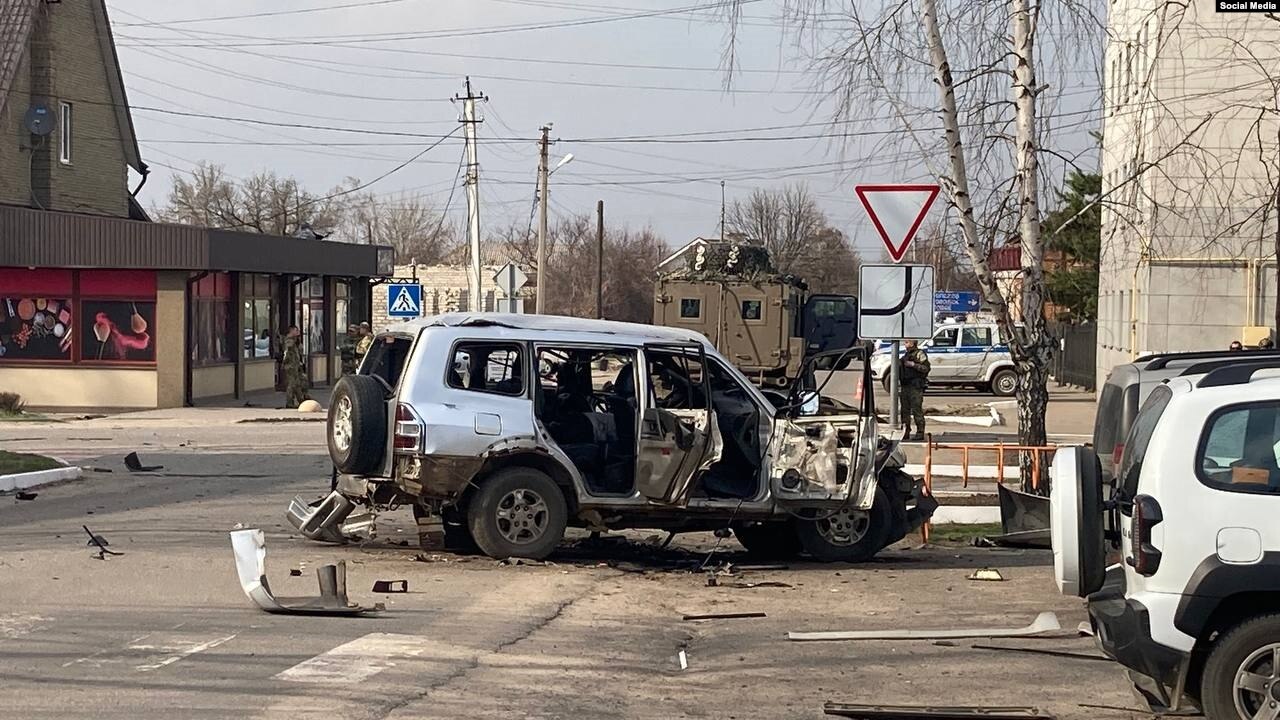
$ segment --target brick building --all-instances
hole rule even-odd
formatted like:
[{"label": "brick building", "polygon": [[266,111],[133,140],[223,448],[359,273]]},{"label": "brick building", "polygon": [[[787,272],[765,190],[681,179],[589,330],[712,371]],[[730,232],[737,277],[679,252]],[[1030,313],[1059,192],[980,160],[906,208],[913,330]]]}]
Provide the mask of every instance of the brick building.
[{"label": "brick building", "polygon": [[0,390],[19,392],[32,407],[101,409],[169,407],[279,387],[279,333],[291,323],[302,327],[312,382],[329,383],[341,371],[335,329],[370,315],[370,278],[390,273],[395,253],[385,248],[152,223],[133,197],[149,173],[138,148],[104,0],[0,0]]}]

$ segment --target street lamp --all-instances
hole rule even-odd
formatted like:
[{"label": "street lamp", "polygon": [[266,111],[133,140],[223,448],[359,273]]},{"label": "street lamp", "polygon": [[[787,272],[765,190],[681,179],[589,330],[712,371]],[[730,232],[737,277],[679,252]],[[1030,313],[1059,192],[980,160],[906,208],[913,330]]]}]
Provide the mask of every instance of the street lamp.
[{"label": "street lamp", "polygon": [[537,269],[538,269],[535,306],[535,313],[543,314],[548,287],[548,276],[545,272],[546,264],[546,250],[547,220],[549,196],[548,180],[550,175],[569,163],[574,159],[574,155],[569,153],[562,157],[554,167],[548,170],[547,163],[547,134],[550,128],[548,126],[543,128],[543,140],[541,144],[541,160],[539,168],[539,187],[540,209],[539,228],[537,248]]}]

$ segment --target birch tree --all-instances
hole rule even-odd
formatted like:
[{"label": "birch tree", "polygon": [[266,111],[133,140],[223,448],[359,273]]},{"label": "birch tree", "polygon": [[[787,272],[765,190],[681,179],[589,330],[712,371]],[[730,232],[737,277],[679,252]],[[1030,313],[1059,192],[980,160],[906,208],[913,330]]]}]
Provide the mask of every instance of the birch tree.
[{"label": "birch tree", "polygon": [[[1096,58],[1102,25],[1086,5],[1067,0],[1046,4],[1022,0],[883,0],[879,3],[826,0],[782,0],[782,12],[796,36],[796,47],[811,64],[816,90],[821,90],[836,133],[887,127],[880,148],[896,150],[904,166],[919,165],[943,187],[948,217],[957,229],[982,294],[1009,342],[1016,369],[1020,442],[1036,447],[1046,444],[1047,381],[1054,344],[1046,329],[1041,198],[1042,157],[1068,158],[1048,147],[1040,110],[1062,90],[1058,83],[1042,84],[1037,75],[1042,47],[1057,48],[1061,63],[1078,68]],[[986,258],[996,242],[1014,241],[1021,249],[1021,292],[1015,307],[1001,293]],[[727,13],[730,46],[738,41],[735,25],[743,3],[736,3]],[[1030,484],[1032,458],[1024,453],[1021,464],[1024,485]],[[730,82],[736,50],[732,46],[726,56]]]}]

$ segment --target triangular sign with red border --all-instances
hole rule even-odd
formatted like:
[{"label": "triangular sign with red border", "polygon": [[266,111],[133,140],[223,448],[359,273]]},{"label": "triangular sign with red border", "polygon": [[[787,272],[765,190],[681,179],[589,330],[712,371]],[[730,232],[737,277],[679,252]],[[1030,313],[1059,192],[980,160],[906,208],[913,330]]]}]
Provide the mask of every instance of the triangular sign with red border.
[{"label": "triangular sign with red border", "polygon": [[873,184],[855,186],[855,191],[894,262],[901,262],[940,190],[937,184]]}]

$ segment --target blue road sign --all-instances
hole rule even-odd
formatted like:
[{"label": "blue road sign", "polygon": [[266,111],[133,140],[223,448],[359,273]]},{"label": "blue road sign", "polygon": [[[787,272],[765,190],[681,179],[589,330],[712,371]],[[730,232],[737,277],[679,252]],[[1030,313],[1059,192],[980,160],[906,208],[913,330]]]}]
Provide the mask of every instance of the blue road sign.
[{"label": "blue road sign", "polygon": [[419,317],[422,313],[422,285],[415,283],[397,283],[388,285],[387,304],[387,313],[389,317],[400,318],[410,318]]},{"label": "blue road sign", "polygon": [[975,312],[979,311],[980,301],[979,293],[970,291],[935,291],[934,296],[934,312],[960,313]]}]

